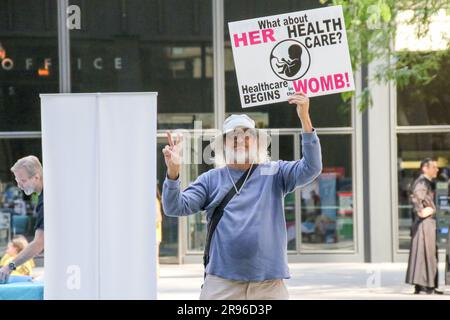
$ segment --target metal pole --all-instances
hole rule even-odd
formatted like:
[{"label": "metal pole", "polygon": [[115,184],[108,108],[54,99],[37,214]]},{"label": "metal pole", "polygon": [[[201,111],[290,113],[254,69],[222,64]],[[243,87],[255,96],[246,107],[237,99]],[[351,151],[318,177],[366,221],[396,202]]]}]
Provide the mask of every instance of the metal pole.
[{"label": "metal pole", "polygon": [[225,69],[224,62],[225,64],[224,53],[224,0],[213,0],[212,10],[213,22],[213,45],[214,77],[214,110],[215,128],[221,131],[225,115]]},{"label": "metal pole", "polygon": [[67,0],[58,0],[57,4],[58,14],[58,45],[59,67],[59,93],[71,93],[71,79],[70,56],[70,35],[69,30],[66,23],[67,19],[67,9],[69,5]]}]

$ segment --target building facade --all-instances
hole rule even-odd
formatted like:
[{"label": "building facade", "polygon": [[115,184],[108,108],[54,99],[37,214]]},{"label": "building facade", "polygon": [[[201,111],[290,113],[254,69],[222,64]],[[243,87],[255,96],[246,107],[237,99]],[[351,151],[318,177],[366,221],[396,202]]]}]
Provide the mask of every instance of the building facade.
[{"label": "building facade", "polygon": [[[0,222],[0,248],[13,235],[22,233],[32,238],[33,198],[24,197],[15,187],[14,178],[9,170],[16,159],[29,154],[41,155],[40,93],[77,92],[119,92],[158,91],[158,180],[160,188],[165,174],[165,166],[161,150],[166,143],[165,130],[184,129],[190,136],[185,151],[194,161],[183,166],[181,179],[184,186],[213,166],[202,161],[202,151],[228,114],[245,112],[254,119],[259,127],[271,130],[272,138],[280,147],[271,157],[286,160],[300,159],[301,155],[301,130],[294,106],[283,103],[246,109],[241,108],[227,24],[232,21],[321,7],[318,1],[281,0],[277,1],[251,0],[81,0],[68,2],[60,0],[0,0],[0,211],[4,213]],[[417,171],[421,159],[429,156],[436,157],[441,171],[436,183],[436,196],[439,246],[443,249],[446,243],[450,221],[449,193],[450,125],[450,96],[449,61],[444,61],[437,78],[427,87],[410,86],[401,90],[391,83],[379,84],[369,81],[374,105],[363,113],[356,109],[357,101],[344,102],[339,94],[311,98],[311,117],[323,145],[323,174],[307,187],[285,196],[285,211],[288,239],[289,260],[293,262],[345,261],[370,262],[406,261],[409,245],[409,228],[411,224],[411,207],[408,201],[408,187]],[[200,262],[205,241],[206,220],[203,213],[183,218],[163,217],[163,242],[160,250],[161,262],[176,263]],[[354,73],[357,86],[356,93],[361,91],[363,75],[371,74],[377,66],[376,62]],[[79,8],[80,28],[68,31],[66,9],[73,14]]]}]

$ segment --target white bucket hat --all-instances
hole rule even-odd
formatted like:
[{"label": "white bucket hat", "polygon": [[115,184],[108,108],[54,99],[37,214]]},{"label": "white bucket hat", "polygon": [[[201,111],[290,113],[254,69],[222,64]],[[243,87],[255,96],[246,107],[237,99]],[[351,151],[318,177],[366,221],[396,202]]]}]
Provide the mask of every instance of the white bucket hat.
[{"label": "white bucket hat", "polygon": [[237,115],[238,114],[233,114],[230,116],[224,121],[222,134],[226,134],[233,131],[238,127],[245,128],[255,129],[255,121],[245,114]]},{"label": "white bucket hat", "polygon": [[255,121],[245,114],[233,114],[226,118],[223,125],[222,134],[215,137],[211,143],[211,146],[214,150],[216,142],[221,141],[223,142],[223,136],[230,132],[233,132],[237,128],[244,128],[255,129],[260,139],[266,139],[267,143],[267,146],[270,145],[270,137],[267,133],[266,130],[256,129],[255,125]]}]

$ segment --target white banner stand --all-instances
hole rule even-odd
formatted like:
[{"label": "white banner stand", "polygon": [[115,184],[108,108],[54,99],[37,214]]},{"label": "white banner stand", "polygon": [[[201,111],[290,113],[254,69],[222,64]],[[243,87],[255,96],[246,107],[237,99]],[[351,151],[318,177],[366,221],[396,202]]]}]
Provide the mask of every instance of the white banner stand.
[{"label": "white banner stand", "polygon": [[156,221],[155,213],[156,185],[157,93],[104,93],[100,94],[41,94],[42,134],[44,177],[45,254],[44,299],[156,299]]}]

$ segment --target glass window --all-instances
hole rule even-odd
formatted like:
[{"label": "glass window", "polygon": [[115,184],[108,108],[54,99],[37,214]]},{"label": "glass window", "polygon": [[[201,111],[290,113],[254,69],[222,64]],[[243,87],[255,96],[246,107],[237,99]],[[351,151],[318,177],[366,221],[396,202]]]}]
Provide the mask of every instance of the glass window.
[{"label": "glass window", "polygon": [[[412,84],[403,89],[399,89],[397,93],[397,111],[398,125],[402,126],[423,125],[446,125],[450,124],[450,74],[448,71],[450,68],[450,55],[448,54],[440,60],[440,66],[436,77],[431,82],[426,85],[416,85]],[[419,61],[426,59],[426,54],[410,52],[403,55],[415,55]],[[401,59],[402,55],[398,58]]]},{"label": "glass window", "polygon": [[[203,210],[203,212],[188,216],[188,251],[203,251],[206,243],[207,229],[207,223],[206,214]],[[190,162],[192,163],[189,167],[189,181],[194,182],[198,176],[207,171],[214,168],[214,165],[206,164],[202,156],[202,152],[209,144],[209,140],[207,137],[191,138],[191,151],[190,149],[191,157]]]},{"label": "glass window", "polygon": [[[295,191],[286,195],[284,199],[284,211],[286,223],[287,232],[288,250],[296,250],[297,236],[296,214]],[[279,159],[275,158],[273,153],[271,153],[273,161],[280,160],[291,161],[295,160],[294,135],[278,135],[279,147],[278,153],[279,155]],[[274,142],[271,146],[271,148],[275,147]],[[276,138],[272,134],[273,139]]]},{"label": "glass window", "polygon": [[[34,231],[35,219],[34,210],[37,203],[37,195],[27,196],[17,187],[14,176],[9,170],[19,158],[30,155],[34,155],[42,159],[41,139],[0,139],[0,219],[11,221],[9,233],[11,237],[18,235],[24,235],[28,240],[32,240],[34,236]],[[6,223],[2,226],[2,222],[0,221],[0,249],[5,241],[5,236],[7,236]]]},{"label": "glass window", "polygon": [[399,249],[404,249],[409,250],[410,246],[410,230],[412,223],[412,206],[409,200],[410,186],[420,173],[419,169],[421,160],[428,157],[431,157],[437,160],[439,171],[437,179],[434,180],[433,185],[435,195],[437,227],[438,242],[439,248],[445,248],[450,224],[449,187],[450,163],[450,133],[410,133],[406,134],[398,134],[398,206],[398,237]]},{"label": "glass window", "polygon": [[179,128],[194,128],[194,121],[198,120],[202,121],[203,128],[210,128],[214,126],[212,28],[211,2],[190,0],[150,1],[139,0],[133,1],[116,1],[108,3],[108,10],[105,10],[105,1],[91,0],[93,1],[71,1],[71,4],[79,4],[81,11],[81,30],[71,30],[72,92],[101,92],[154,91],[158,92],[158,129]]},{"label": "glass window", "polygon": [[14,1],[1,1],[0,20],[0,131],[40,131],[40,104],[39,93],[57,93],[59,89],[58,58],[57,30],[56,26],[57,14],[56,8],[57,1],[12,0]]},{"label": "glass window", "polygon": [[[242,109],[240,101],[235,69],[227,24],[229,22],[283,13],[291,11],[297,11],[315,8],[321,5],[316,1],[262,1],[240,0],[227,0],[225,7],[225,80],[226,112],[231,113],[244,112],[251,116],[263,114],[266,116],[260,127],[277,128],[296,128],[300,127],[300,123],[296,113],[295,106],[290,105],[286,102]],[[315,127],[334,127],[351,126],[351,103],[342,101],[340,94],[323,96],[311,98],[311,117]]]},{"label": "glass window", "polygon": [[315,181],[301,189],[301,234],[302,238],[301,245],[301,252],[323,250],[354,250],[354,217],[352,179],[353,175],[352,168],[352,148],[351,135],[321,135],[320,139],[323,152],[323,172]]},{"label": "glass window", "polygon": [[[164,210],[161,202],[162,222],[162,239],[159,250],[159,257],[178,257],[178,224],[179,218],[175,217],[171,217],[164,215]],[[166,174],[166,167],[164,157],[162,153],[162,149],[167,145],[167,138],[158,138],[157,148],[156,152],[157,160],[157,186],[161,195],[162,193],[162,187]]]}]

